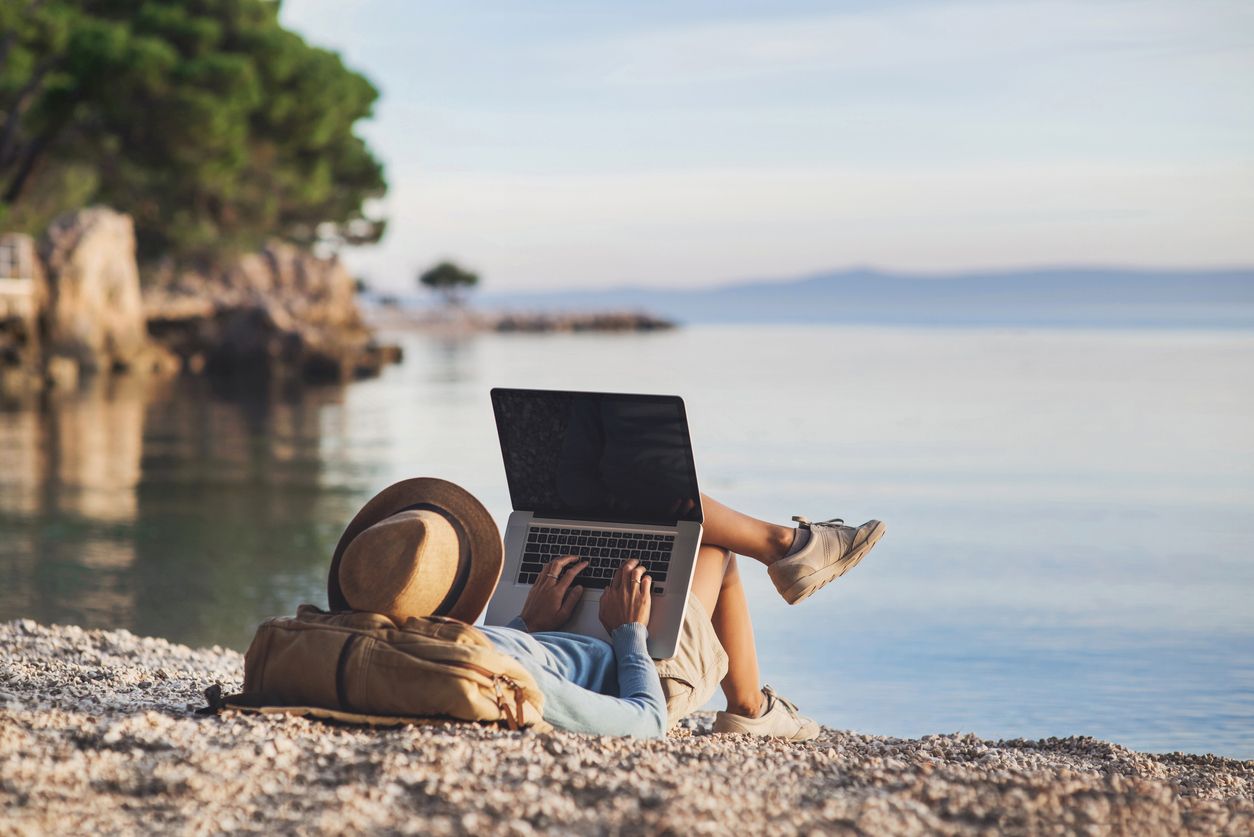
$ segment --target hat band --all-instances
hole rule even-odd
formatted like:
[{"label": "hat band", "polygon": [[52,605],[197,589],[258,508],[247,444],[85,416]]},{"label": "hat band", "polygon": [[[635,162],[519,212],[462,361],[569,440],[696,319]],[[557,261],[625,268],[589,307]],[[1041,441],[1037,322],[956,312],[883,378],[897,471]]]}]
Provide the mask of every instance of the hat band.
[{"label": "hat band", "polygon": [[471,565],[468,535],[460,521],[441,507],[428,503],[417,503],[398,510],[395,514],[412,510],[424,510],[439,514],[452,526],[457,536],[459,551],[458,563],[455,578],[447,594],[434,611],[433,615],[441,616],[447,614],[460,598],[469,578]]}]

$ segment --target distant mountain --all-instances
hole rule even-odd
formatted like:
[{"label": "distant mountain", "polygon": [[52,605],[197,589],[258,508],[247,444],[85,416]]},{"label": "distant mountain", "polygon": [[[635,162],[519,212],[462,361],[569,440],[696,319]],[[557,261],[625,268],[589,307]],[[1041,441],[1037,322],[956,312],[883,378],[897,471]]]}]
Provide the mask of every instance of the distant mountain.
[{"label": "distant mountain", "polygon": [[491,309],[551,310],[639,309],[693,323],[777,322],[894,324],[1254,328],[1254,267],[1216,270],[1154,270],[1081,267],[1060,267],[937,275],[917,275],[861,269],[828,272],[790,280],[756,281],[689,290],[625,287],[613,289],[482,295],[478,304]]}]

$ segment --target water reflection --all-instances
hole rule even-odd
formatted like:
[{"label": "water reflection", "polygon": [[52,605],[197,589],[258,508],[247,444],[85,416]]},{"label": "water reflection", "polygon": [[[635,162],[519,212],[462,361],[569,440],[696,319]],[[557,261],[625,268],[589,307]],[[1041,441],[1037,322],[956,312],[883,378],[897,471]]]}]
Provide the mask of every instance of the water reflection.
[{"label": "water reflection", "polygon": [[324,569],[343,525],[373,492],[394,480],[425,473],[465,484],[502,523],[510,510],[488,392],[493,385],[681,393],[687,402],[702,488],[733,505],[780,521],[795,513],[888,520],[891,535],[857,574],[799,609],[783,604],[763,572],[744,572],[766,678],[825,723],[891,735],[967,729],[991,737],[1088,733],[1138,747],[1217,752],[1249,758],[1254,749],[1254,616],[1247,601],[1254,586],[1254,435],[1250,434],[1254,337],[1245,333],[1099,332],[737,327],[694,328],[647,336],[509,335],[467,341],[407,335],[405,364],[347,388],[255,395],[184,382],[154,387],[136,381],[30,404],[0,406],[0,617],[118,627],[196,645],[246,646],[259,619],[325,600]]},{"label": "water reflection", "polygon": [[80,394],[52,393],[38,408],[0,414],[0,452],[5,466],[0,481],[5,582],[1,595],[6,612],[16,603],[59,620],[103,624],[128,624],[135,614],[135,596],[123,579],[136,562],[136,550],[128,530],[138,514],[137,489],[140,481],[145,405],[151,387],[138,380],[100,382]]},{"label": "water reflection", "polygon": [[452,383],[474,379],[475,375],[475,351],[478,344],[478,338],[472,334],[460,333],[451,333],[433,336],[428,342],[425,357],[427,364],[427,379],[433,383]]},{"label": "water reflection", "polygon": [[0,614],[95,626],[120,627],[194,644],[246,644],[260,614],[285,612],[298,600],[321,600],[325,563],[344,520],[361,498],[336,474],[329,478],[341,490],[326,490],[327,472],[344,462],[324,440],[341,429],[332,418],[343,400],[341,389],[321,389],[282,394],[243,393],[212,389],[204,382],[156,383],[127,378],[0,413],[0,452],[5,466],[0,481]]}]

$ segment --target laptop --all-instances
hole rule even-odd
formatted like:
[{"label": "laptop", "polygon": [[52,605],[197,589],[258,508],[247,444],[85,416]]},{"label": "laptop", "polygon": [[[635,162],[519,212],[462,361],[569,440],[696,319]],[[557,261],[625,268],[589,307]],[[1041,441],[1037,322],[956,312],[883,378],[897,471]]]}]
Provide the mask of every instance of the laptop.
[{"label": "laptop", "polygon": [[565,630],[609,639],[598,617],[600,599],[619,565],[629,558],[639,558],[653,581],[648,651],[655,660],[675,656],[702,531],[702,511],[684,403],[676,396],[495,388],[491,395],[513,509],[504,534],[505,555],[502,578],[484,616],[487,625],[503,625],[518,616],[530,589],[552,559],[574,554],[591,561],[574,582],[586,588]]}]

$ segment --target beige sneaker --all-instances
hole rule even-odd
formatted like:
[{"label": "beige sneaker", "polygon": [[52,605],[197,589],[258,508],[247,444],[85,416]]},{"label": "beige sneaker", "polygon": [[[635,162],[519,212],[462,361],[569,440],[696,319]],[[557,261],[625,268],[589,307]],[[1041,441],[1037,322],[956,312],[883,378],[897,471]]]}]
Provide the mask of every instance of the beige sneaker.
[{"label": "beige sneaker", "polygon": [[762,690],[765,700],[764,709],[758,717],[752,718],[721,711],[717,713],[713,725],[713,733],[735,733],[778,738],[795,741],[811,740],[821,733],[821,726],[813,720],[800,715],[795,705],[776,694],[770,686],[764,686]]},{"label": "beige sneaker", "polygon": [[840,519],[812,523],[800,515],[792,518],[811,534],[809,540],[799,552],[775,562],[768,567],[768,573],[782,597],[790,604],[796,604],[823,586],[855,567],[885,533],[886,527],[881,521],[871,520],[856,528],[844,525]]}]

